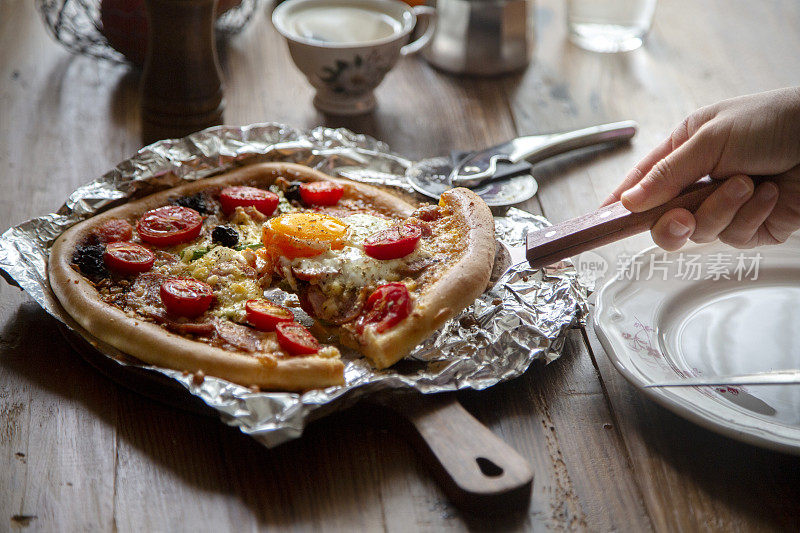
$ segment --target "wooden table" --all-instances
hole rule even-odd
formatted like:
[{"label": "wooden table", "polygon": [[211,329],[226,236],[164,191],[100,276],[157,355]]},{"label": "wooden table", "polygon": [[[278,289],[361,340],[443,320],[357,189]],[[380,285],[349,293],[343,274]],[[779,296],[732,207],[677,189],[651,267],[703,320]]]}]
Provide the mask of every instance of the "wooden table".
[{"label": "wooden table", "polygon": [[[19,290],[0,283],[0,528],[79,531],[312,529],[353,530],[527,529],[660,531],[798,529],[800,511],[800,459],[744,445],[695,426],[647,400],[616,373],[590,330],[572,332],[561,360],[487,391],[459,394],[463,405],[527,458],[537,473],[529,509],[490,518],[464,515],[450,505],[410,447],[395,434],[366,423],[357,408],[312,425],[302,438],[270,451],[218,421],[169,408],[124,389],[103,377],[66,346],[53,320]],[[438,73],[420,60],[405,59],[378,90],[379,108],[372,116],[346,120],[322,116],[310,104],[312,94],[264,14],[222,51],[229,125],[273,120],[302,127],[320,125],[343,126],[381,138],[402,155],[422,157],[489,145],[522,134],[560,130],[626,118],[640,121],[641,131],[629,148],[557,159],[536,167],[541,186],[539,196],[524,207],[558,221],[593,210],[632,165],[695,107],[736,95],[799,83],[800,74],[800,4],[793,0],[664,0],[659,5],[650,37],[644,49],[625,54],[599,55],[580,50],[566,41],[563,0],[541,0],[536,4],[536,59],[525,73],[501,79],[459,79]],[[126,67],[70,55],[47,37],[30,0],[2,0],[0,10],[0,229],[57,208],[71,191],[140,149],[137,76]],[[612,252],[636,252],[651,242],[645,235],[615,245]]]}]

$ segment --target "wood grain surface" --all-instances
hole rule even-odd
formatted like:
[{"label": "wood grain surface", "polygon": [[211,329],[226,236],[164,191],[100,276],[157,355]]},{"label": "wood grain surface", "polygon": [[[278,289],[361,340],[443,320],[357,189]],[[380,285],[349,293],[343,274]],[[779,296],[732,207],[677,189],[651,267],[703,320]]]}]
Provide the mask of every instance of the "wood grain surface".
[{"label": "wood grain surface", "polygon": [[[409,443],[358,407],[312,424],[303,437],[270,451],[218,420],[177,410],[115,385],[79,357],[62,338],[55,322],[17,289],[0,285],[0,529],[51,531],[297,530],[366,531],[516,530],[663,531],[796,531],[800,514],[800,459],[734,442],[697,427],[648,401],[617,374],[589,329],[572,331],[561,359],[547,366],[536,365],[521,378],[483,391],[458,395],[465,408],[527,459],[536,475],[528,509],[492,517],[464,514],[451,505]],[[403,60],[378,89],[379,108],[371,116],[343,119],[321,115],[310,104],[312,92],[269,23],[269,8],[220,50],[228,124],[278,121],[302,127],[343,126],[377,137],[407,157],[424,157],[495,144],[517,135],[557,131],[621,119],[638,120],[641,130],[630,146],[609,151],[589,150],[536,165],[540,194],[522,207],[560,222],[594,210],[628,170],[694,108],[728,97],[795,84],[800,80],[800,4],[794,0],[662,0],[646,47],[631,53],[604,56],[583,51],[567,42],[563,0],[537,0],[535,62],[523,73],[500,79],[455,78],[438,72],[416,58]],[[103,173],[141,147],[138,76],[127,67],[69,54],[46,35],[31,0],[1,0],[0,17],[0,230],[58,207],[70,191]],[[646,234],[601,249],[608,258],[652,244]]]}]

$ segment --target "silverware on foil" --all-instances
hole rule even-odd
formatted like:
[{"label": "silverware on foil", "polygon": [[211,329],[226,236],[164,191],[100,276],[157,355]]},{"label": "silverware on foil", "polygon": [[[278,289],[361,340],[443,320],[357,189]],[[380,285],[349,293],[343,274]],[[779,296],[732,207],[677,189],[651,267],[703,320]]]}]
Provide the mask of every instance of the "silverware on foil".
[{"label": "silverware on foil", "polygon": [[[346,385],[302,393],[253,392],[247,388],[209,376],[199,384],[179,371],[148,366],[131,360],[107,346],[97,345],[114,364],[160,374],[173,380],[218,413],[222,420],[270,447],[298,437],[309,420],[351,405],[357,400],[385,392],[405,390],[428,394],[470,388],[479,390],[522,374],[533,361],[549,362],[560,356],[567,333],[586,311],[586,287],[581,284],[573,265],[565,264],[546,273],[504,256],[498,263],[496,281],[476,302],[418,347],[404,366],[377,371],[361,358],[346,358]],[[45,269],[49,249],[54,239],[70,226],[120,201],[186,182],[201,179],[247,162],[277,160],[294,162],[370,184],[393,187],[410,192],[405,173],[412,162],[393,153],[382,142],[342,129],[321,128],[305,131],[281,124],[269,123],[238,127],[216,126],[177,140],[162,141],[146,147],[101,177],[73,192],[58,213],[45,214],[5,231],[0,238],[0,272],[10,282],[20,286],[49,313],[72,330],[95,343],[60,307],[48,284]],[[495,219],[496,239],[514,250],[524,246],[526,233],[548,225],[544,218],[513,208]]]},{"label": "silverware on foil", "polygon": [[[319,128],[308,132],[273,123],[241,127],[214,127],[180,139],[159,142],[144,148],[95,181],[73,192],[58,213],[48,213],[7,230],[0,238],[0,273],[27,291],[47,312],[64,323],[64,331],[82,336],[90,347],[80,352],[99,350],[98,359],[124,376],[120,381],[129,386],[128,374],[139,373],[167,378],[178,398],[183,388],[219,415],[221,419],[269,448],[300,436],[307,422],[367,398],[378,401],[390,392],[437,393],[469,388],[480,390],[522,374],[535,361],[550,362],[560,355],[568,332],[586,311],[586,291],[572,265],[565,263],[546,272],[532,269],[524,260],[513,264],[505,250],[523,249],[527,233],[548,225],[544,218],[513,208],[495,219],[495,237],[499,244],[495,282],[470,306],[415,349],[405,363],[379,371],[354,354],[345,355],[345,386],[295,393],[256,391],[208,375],[200,382],[180,371],[145,365],[100,342],[79,327],[59,305],[47,281],[45,268],[51,244],[66,228],[122,199],[133,198],[185,182],[204,178],[248,162],[278,160],[306,164],[322,171],[373,184],[394,187],[411,192],[404,174],[411,162],[389,151],[382,142],[341,129]],[[409,409],[410,402],[402,402],[404,414],[430,453],[441,461],[433,470],[444,476],[443,486],[456,501],[509,506],[513,495],[524,505],[529,501],[531,472],[525,461],[468,415],[452,396],[420,400],[421,409]],[[445,433],[434,430],[445,423],[456,429]],[[464,446],[464,435],[475,437]]]},{"label": "silverware on foil", "polygon": [[456,152],[449,157],[439,157],[422,160],[410,166],[405,174],[409,184],[419,193],[432,198],[437,198],[448,189],[455,187],[467,187],[472,189],[491,206],[506,206],[522,202],[534,196],[538,189],[538,183],[531,173],[531,166],[546,159],[572,150],[597,145],[616,145],[628,141],[635,135],[638,125],[632,121],[623,121],[589,127],[573,131],[519,137],[493,147],[471,152]]}]

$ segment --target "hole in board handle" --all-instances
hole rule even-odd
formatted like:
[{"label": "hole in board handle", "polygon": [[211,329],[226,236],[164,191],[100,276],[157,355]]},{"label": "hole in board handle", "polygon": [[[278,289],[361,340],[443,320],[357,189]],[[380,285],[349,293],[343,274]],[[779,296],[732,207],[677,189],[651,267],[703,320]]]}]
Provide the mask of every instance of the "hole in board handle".
[{"label": "hole in board handle", "polygon": [[503,474],[504,470],[489,459],[482,457],[476,458],[476,462],[478,466],[483,474],[489,477],[497,477]]}]

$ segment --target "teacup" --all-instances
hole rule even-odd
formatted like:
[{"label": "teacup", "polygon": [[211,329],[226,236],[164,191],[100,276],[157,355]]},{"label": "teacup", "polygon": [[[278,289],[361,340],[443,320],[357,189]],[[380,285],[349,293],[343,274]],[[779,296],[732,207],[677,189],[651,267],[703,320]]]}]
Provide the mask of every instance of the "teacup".
[{"label": "teacup", "polygon": [[[412,7],[399,0],[287,0],[273,10],[272,21],[276,29],[286,38],[291,56],[296,66],[307,78],[316,91],[313,103],[322,112],[339,115],[355,115],[371,111],[377,105],[373,91],[401,57],[418,52],[430,41],[434,30],[435,10],[425,6]],[[427,18],[427,27],[420,37],[409,43],[410,37],[416,25],[418,16]]]}]

